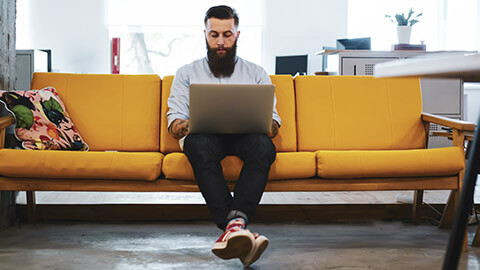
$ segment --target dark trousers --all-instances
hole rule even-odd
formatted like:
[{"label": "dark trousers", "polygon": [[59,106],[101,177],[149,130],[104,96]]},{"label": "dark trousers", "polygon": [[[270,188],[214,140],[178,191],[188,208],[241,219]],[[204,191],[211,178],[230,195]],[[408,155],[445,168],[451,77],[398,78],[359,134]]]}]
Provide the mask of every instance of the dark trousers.
[{"label": "dark trousers", "polygon": [[[214,221],[220,229],[225,230],[227,223],[227,216],[231,210],[236,210],[241,211],[247,215],[249,220],[253,217],[256,209],[260,201],[266,185],[270,168],[276,157],[276,149],[270,137],[264,134],[237,134],[233,135],[217,134],[190,134],[185,138],[184,145],[184,152],[191,163],[198,186],[205,200]],[[234,196],[232,197],[227,184],[224,178],[220,161],[228,155],[234,155],[239,157],[244,163],[240,176],[234,188]]]}]

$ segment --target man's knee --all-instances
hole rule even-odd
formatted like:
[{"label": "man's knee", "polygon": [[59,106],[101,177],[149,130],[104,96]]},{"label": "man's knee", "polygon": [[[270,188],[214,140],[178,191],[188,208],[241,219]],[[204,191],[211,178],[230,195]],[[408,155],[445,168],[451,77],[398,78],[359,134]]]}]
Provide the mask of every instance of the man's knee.
[{"label": "man's knee", "polygon": [[276,157],[276,149],[270,137],[264,134],[249,134],[247,138],[248,144],[247,149],[245,149],[249,152],[247,155],[252,158],[257,157],[266,161],[271,164],[273,163]]},{"label": "man's knee", "polygon": [[187,156],[192,154],[199,155],[206,155],[210,157],[218,158],[221,154],[221,148],[219,144],[218,140],[215,135],[209,134],[188,134],[185,139],[184,144],[184,152]]}]

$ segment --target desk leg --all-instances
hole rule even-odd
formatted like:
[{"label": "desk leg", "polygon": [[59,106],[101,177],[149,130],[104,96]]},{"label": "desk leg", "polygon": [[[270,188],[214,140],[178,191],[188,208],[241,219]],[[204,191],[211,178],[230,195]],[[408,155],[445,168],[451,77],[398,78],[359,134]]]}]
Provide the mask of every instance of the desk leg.
[{"label": "desk leg", "polygon": [[[464,176],[464,180],[459,202],[456,213],[452,231],[451,231],[445,256],[443,266],[443,270],[457,269],[466,230],[468,215],[471,210],[473,202],[474,189],[476,184],[477,173],[480,167],[480,153],[479,126],[477,125],[474,135],[472,146],[469,156]],[[480,116],[478,122],[480,125]]]}]

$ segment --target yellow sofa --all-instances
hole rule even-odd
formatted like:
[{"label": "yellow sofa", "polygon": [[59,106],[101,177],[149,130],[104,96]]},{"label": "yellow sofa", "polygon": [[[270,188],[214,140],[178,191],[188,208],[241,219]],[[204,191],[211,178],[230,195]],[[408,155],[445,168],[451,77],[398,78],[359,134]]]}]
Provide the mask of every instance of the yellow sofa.
[{"label": "yellow sofa", "polygon": [[[270,173],[266,191],[355,191],[378,190],[415,190],[414,217],[418,217],[417,207],[421,204],[423,190],[453,190],[442,222],[446,226],[451,222],[455,201],[458,196],[464,169],[464,131],[475,130],[473,124],[422,113],[419,79],[376,79],[372,77],[350,76],[300,76],[272,75],[272,82],[276,85],[277,109],[283,122],[278,135],[274,140],[278,153]],[[198,191],[190,164],[174,139],[168,134],[166,124],[167,103],[173,76],[168,76],[162,79],[155,75],[101,75],[46,73],[35,73],[32,82],[32,90],[52,86],[56,88],[78,130],[90,148],[90,152],[82,152],[3,149],[3,139],[5,127],[14,123],[13,117],[0,117],[0,190],[27,191],[29,220],[35,220],[35,191],[163,191],[194,192]],[[436,149],[425,149],[428,137],[429,122],[452,127],[454,138],[452,147]],[[232,188],[240,172],[242,161],[236,157],[226,157],[222,162],[224,173]]]}]

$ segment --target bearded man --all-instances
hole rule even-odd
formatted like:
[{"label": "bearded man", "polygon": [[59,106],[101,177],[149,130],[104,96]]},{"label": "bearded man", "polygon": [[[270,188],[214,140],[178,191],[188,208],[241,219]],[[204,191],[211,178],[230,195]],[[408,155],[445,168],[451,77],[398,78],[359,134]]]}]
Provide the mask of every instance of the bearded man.
[{"label": "bearded man", "polygon": [[[179,141],[192,166],[197,183],[217,227],[224,231],[211,249],[214,254],[223,259],[239,258],[246,267],[256,261],[267,247],[268,241],[267,237],[247,231],[247,223],[252,219],[265,189],[270,168],[276,157],[276,149],[271,139],[277,135],[281,120],[274,105],[272,113],[272,126],[270,134],[188,134],[189,119],[189,88],[192,83],[249,84],[271,84],[270,78],[265,70],[261,67],[236,56],[237,41],[240,34],[238,30],[239,19],[235,10],[227,6],[214,6],[207,11],[204,19],[207,50],[207,57],[195,61],[180,68],[174,78],[168,103],[169,110],[167,114],[169,133]],[[234,155],[243,160],[244,164],[232,196],[224,178],[220,161],[228,155]]]}]

